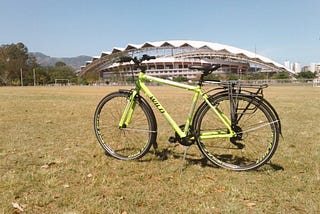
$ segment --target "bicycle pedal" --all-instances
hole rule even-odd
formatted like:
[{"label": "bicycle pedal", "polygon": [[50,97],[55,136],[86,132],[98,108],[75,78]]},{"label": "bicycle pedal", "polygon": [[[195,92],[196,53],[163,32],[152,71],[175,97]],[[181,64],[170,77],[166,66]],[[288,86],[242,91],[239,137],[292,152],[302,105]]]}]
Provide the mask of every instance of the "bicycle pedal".
[{"label": "bicycle pedal", "polygon": [[175,137],[171,136],[168,140],[169,143],[176,143],[177,141],[177,139]]}]

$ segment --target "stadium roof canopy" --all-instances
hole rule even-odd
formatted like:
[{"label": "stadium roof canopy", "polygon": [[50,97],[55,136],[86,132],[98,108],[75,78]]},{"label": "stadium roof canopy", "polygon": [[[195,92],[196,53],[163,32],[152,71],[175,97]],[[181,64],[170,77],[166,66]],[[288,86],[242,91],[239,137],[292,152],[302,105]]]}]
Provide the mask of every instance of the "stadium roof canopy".
[{"label": "stadium roof canopy", "polygon": [[181,58],[185,58],[189,59],[194,58],[209,58],[246,62],[254,66],[262,66],[268,72],[273,72],[286,71],[290,73],[295,73],[283,65],[268,58],[249,51],[231,46],[211,42],[187,40],[169,40],[167,41],[146,42],[142,44],[129,44],[123,48],[114,48],[109,52],[102,52],[100,56],[93,57],[92,61],[88,61],[85,66],[82,66],[79,75],[82,75],[88,72],[105,70],[116,62],[121,56],[125,55],[138,56],[142,54],[156,55],[158,57],[164,58],[168,57]]}]

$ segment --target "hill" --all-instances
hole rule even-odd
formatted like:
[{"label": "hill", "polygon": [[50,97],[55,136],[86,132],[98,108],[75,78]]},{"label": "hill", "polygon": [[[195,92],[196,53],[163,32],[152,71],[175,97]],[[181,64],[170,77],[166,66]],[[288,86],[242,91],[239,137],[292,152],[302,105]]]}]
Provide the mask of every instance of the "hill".
[{"label": "hill", "polygon": [[31,52],[30,54],[36,57],[38,63],[43,66],[51,66],[55,65],[56,62],[63,62],[67,65],[72,67],[77,70],[83,65],[85,65],[86,61],[92,60],[92,57],[83,55],[75,57],[61,57],[63,58],[55,57],[51,57],[39,52]]}]

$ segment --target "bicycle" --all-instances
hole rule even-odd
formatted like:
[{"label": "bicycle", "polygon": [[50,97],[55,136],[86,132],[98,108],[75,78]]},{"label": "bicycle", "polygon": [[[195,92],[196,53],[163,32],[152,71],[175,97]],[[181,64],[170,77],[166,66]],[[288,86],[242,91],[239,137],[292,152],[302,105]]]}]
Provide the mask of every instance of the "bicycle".
[{"label": "bicycle", "polygon": [[[140,71],[135,87],[130,90],[120,89],[104,97],[97,106],[94,116],[94,130],[99,143],[108,155],[121,160],[131,160],[143,157],[153,145],[156,150],[158,146],[156,141],[157,135],[157,123],[155,115],[150,105],[140,92],[144,93],[145,95],[168,122],[175,132],[175,136],[169,138],[169,142],[173,143],[177,142],[185,146],[196,144],[204,156],[211,162],[217,166],[233,170],[240,171],[256,169],[270,160],[277,148],[281,127],[279,116],[274,108],[263,96],[263,89],[269,85],[253,85],[245,84],[235,81],[220,83],[218,88],[205,92],[202,89],[205,77],[222,66],[214,64],[209,66],[190,66],[189,69],[195,69],[201,71],[201,75],[197,85],[190,85],[152,76],[146,74],[146,67],[142,65],[143,61],[156,58],[144,54],[140,59],[136,57],[121,57],[119,63],[133,63]],[[194,93],[190,110],[184,125],[178,125],[172,118],[163,106],[147,87],[146,82],[153,82],[188,90]],[[195,109],[199,98],[204,101]]]}]

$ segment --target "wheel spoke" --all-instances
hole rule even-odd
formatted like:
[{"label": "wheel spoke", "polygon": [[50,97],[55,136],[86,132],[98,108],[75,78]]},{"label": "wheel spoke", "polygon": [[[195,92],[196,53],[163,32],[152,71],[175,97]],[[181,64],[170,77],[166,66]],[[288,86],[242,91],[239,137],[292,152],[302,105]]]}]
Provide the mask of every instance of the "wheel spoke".
[{"label": "wheel spoke", "polygon": [[157,133],[157,131],[153,131],[148,129],[134,128],[122,128],[119,130],[125,131],[129,131],[144,132],[153,133]]},{"label": "wheel spoke", "polygon": [[262,128],[266,126],[268,126],[272,124],[280,122],[278,121],[280,120],[276,120],[271,122],[267,122],[256,124],[259,126],[252,125],[253,128],[245,129],[247,130],[242,130],[241,132],[237,132],[237,134],[241,134],[257,130]]}]

